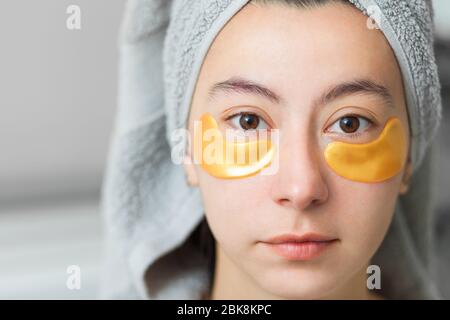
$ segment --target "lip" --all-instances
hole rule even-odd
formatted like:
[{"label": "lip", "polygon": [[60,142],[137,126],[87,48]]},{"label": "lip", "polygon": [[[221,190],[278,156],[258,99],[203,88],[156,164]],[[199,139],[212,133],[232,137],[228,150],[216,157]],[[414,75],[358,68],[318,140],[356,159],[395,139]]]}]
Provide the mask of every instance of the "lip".
[{"label": "lip", "polygon": [[322,254],[327,249],[337,242],[337,238],[322,235],[315,233],[307,233],[302,235],[290,234],[285,234],[271,238],[262,242],[273,250],[278,255],[289,260],[302,261],[312,260]]}]

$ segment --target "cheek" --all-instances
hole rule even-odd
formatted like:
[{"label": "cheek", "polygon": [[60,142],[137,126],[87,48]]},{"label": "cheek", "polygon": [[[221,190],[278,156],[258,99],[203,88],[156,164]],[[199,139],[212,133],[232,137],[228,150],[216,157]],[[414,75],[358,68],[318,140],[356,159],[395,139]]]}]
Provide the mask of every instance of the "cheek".
[{"label": "cheek", "polygon": [[257,177],[254,178],[250,177],[243,179],[220,179],[212,177],[200,169],[197,172],[199,180],[199,186],[201,191],[205,214],[211,229],[217,241],[225,247],[232,247],[236,249],[250,243],[256,231],[258,216],[264,212],[262,206],[267,205],[263,200],[267,198],[267,194],[262,189],[261,184],[254,181]]},{"label": "cheek", "polygon": [[351,251],[351,254],[356,254],[361,251],[366,251],[369,255],[373,254],[381,243],[390,224],[394,211],[399,189],[400,177],[396,177],[384,182],[371,184],[340,180],[335,186],[337,202],[336,207],[337,213],[335,218],[344,247]]}]

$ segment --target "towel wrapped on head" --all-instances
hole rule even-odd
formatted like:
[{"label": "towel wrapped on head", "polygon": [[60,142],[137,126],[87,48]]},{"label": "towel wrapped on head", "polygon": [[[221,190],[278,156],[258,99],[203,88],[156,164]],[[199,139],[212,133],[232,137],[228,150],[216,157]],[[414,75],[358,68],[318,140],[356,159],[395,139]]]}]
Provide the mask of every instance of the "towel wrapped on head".
[{"label": "towel wrapped on head", "polygon": [[[201,66],[209,47],[221,29],[249,0],[128,0],[120,34],[119,103],[102,192],[102,211],[104,222],[106,253],[100,297],[127,299],[198,299],[210,286],[210,265],[208,259],[199,248],[194,232],[205,217],[199,190],[188,186],[182,166],[174,164],[171,160],[171,132],[179,128],[185,128],[190,105]],[[440,85],[433,50],[433,12],[430,0],[348,0],[367,16],[376,15],[375,20],[394,51],[402,73],[411,130],[411,156],[414,172],[409,193],[399,197],[391,226],[373,261],[383,268],[383,294],[390,298],[434,299],[439,297],[429,271],[432,201],[433,140],[441,117]]]}]

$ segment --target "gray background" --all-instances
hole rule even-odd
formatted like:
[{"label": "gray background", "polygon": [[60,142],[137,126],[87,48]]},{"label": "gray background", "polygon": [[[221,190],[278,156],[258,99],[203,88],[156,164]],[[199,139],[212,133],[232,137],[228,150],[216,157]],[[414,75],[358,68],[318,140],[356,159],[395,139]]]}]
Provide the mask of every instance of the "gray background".
[{"label": "gray background", "polygon": [[[63,299],[96,298],[102,253],[101,228],[98,205],[100,187],[116,105],[117,79],[117,37],[124,1],[100,0],[1,0],[0,5],[0,37],[1,41],[0,78],[0,147],[2,151],[0,159],[0,298],[7,299],[54,298]],[[81,30],[71,31],[66,28],[67,8],[71,3],[81,7]],[[70,290],[66,288],[67,268],[70,264],[81,267],[81,290]]]},{"label": "gray background", "polygon": [[[0,30],[1,48],[0,71],[0,145],[2,152],[0,159],[0,299],[46,299],[50,298],[65,299],[96,298],[102,253],[100,219],[98,205],[100,188],[116,106],[117,78],[117,35],[124,1],[98,0],[2,0],[0,4]],[[436,215],[436,247],[440,258],[434,268],[445,295],[450,298],[450,279],[447,268],[450,264],[450,196],[450,147],[447,140],[450,135],[449,115],[450,101],[450,0],[435,1],[437,29],[436,47],[443,87],[444,107],[444,120],[439,135],[440,171],[437,194],[439,205]],[[73,3],[81,7],[82,30],[71,31],[66,28],[66,8]],[[66,267],[74,264],[81,267],[81,290],[69,290],[66,286]]]}]

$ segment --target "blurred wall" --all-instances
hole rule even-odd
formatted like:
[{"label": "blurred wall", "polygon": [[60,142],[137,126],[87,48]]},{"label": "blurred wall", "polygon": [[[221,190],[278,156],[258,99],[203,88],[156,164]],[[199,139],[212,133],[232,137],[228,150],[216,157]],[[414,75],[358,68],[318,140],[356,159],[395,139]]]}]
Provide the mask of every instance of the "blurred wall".
[{"label": "blurred wall", "polygon": [[[124,1],[96,0],[42,0],[38,1],[20,0],[1,0],[0,5],[0,36],[1,42],[0,77],[0,104],[1,108],[0,125],[0,206],[21,205],[51,200],[97,196],[101,179],[116,102],[117,72],[117,33]],[[66,25],[66,7],[76,3],[81,9],[81,30],[67,30]]]},{"label": "blurred wall", "polygon": [[[102,257],[102,233],[98,199],[116,105],[117,79],[117,37],[124,1],[100,0],[1,0],[0,5],[0,104],[1,108],[0,127],[0,299],[93,299],[97,297]],[[66,28],[67,7],[74,4],[81,8],[81,30],[71,30]],[[72,265],[79,266],[82,286],[76,290],[69,290],[66,282],[70,276],[66,269]]]}]

